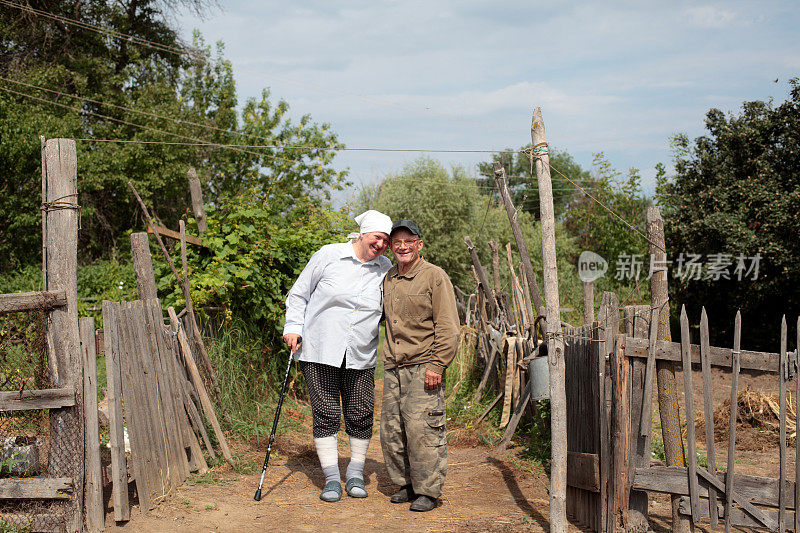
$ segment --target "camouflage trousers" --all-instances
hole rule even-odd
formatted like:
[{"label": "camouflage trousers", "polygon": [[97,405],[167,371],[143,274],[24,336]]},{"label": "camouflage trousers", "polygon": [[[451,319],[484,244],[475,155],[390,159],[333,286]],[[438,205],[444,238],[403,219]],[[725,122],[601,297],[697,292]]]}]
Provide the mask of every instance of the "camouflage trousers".
[{"label": "camouflage trousers", "polygon": [[440,497],[446,474],[447,446],[445,421],[444,376],[441,385],[437,390],[425,390],[424,381],[427,364],[385,370],[380,433],[384,459],[391,481],[399,486],[412,485],[414,493],[436,498]]}]

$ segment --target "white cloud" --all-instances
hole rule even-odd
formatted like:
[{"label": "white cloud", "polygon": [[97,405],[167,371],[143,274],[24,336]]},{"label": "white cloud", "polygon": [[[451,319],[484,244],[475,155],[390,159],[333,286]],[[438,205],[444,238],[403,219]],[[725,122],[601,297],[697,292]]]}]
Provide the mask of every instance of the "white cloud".
[{"label": "white cloud", "polygon": [[725,28],[735,26],[743,26],[748,24],[748,21],[738,16],[735,12],[728,10],[719,8],[715,6],[708,5],[704,6],[691,7],[685,10],[685,14],[690,24],[699,28]]}]

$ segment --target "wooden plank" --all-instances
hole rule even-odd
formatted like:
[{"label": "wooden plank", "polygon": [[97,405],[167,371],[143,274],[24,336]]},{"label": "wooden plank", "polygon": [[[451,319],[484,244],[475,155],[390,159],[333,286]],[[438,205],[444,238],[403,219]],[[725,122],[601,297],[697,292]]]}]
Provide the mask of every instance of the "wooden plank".
[{"label": "wooden plank", "polygon": [[492,402],[485,410],[478,419],[478,423],[479,422],[486,418],[491,411],[495,408],[503,397],[504,395],[502,391]]},{"label": "wooden plank", "polygon": [[134,232],[130,236],[131,249],[134,269],[139,297],[142,300],[153,299],[157,298],[157,293],[152,262],[152,256],[150,250],[148,234],[143,232]]},{"label": "wooden plank", "polygon": [[[708,483],[719,491],[726,490],[731,502],[735,502],[741,506],[752,516],[771,528],[773,525],[767,516],[752,504],[759,504],[773,506],[777,506],[777,486],[774,479],[737,475],[728,477],[726,473],[724,482],[717,477],[710,474],[704,469],[698,466],[696,472],[706,482],[698,492],[699,496],[707,495]],[[690,493],[686,467],[651,467],[636,470],[634,485],[637,489],[670,494],[676,496],[686,495]],[[702,513],[703,509],[698,505],[698,514]],[[772,494],[772,500],[764,497]],[[725,489],[730,483],[731,491]],[[734,491],[734,477],[736,486]]]},{"label": "wooden plank", "polygon": [[178,462],[176,466],[180,471],[180,484],[189,476],[189,464],[185,451],[190,445],[188,420],[178,388],[176,380],[174,361],[176,359],[171,340],[167,341],[163,323],[163,317],[160,303],[156,300],[151,300],[145,304],[145,311],[149,310],[155,331],[158,348],[158,354],[162,371],[158,379],[166,389],[168,398],[168,416],[167,421],[176,425],[178,431],[174,432],[176,444],[176,451]]},{"label": "wooden plank", "polygon": [[738,310],[735,319],[735,325],[732,355],[732,382],[730,408],[729,431],[727,465],[727,470],[725,488],[725,510],[724,514],[725,522],[725,533],[730,533],[731,529],[731,512],[733,500],[733,483],[735,476],[735,438],[738,413],[738,382],[740,366],[741,314]]},{"label": "wooden plank", "polygon": [[504,169],[501,163],[495,162],[493,165],[494,176],[497,186],[499,195],[504,205],[521,259],[529,290],[522,292],[531,296],[531,316],[535,310],[536,315],[544,317],[546,316],[545,308],[540,295],[540,291],[536,280],[526,242],[517,219],[517,211],[513,204],[508,187]]},{"label": "wooden plank", "polygon": [[[687,471],[685,467],[652,466],[647,468],[636,468],[633,485],[634,489],[688,496],[689,492]],[[739,474],[735,474],[733,478],[733,491],[748,499],[754,504],[777,508],[779,500],[778,480],[774,478]],[[787,480],[787,489],[782,497],[788,509],[794,509],[795,483]],[[708,484],[701,477],[699,485],[699,497],[708,498]],[[726,472],[721,472],[716,476],[720,481],[720,486],[724,487],[728,480]],[[710,485],[716,489],[716,485]],[[722,493],[722,489],[716,491]]]},{"label": "wooden plank", "polygon": [[[740,364],[740,369],[762,371],[775,373],[778,371],[779,355],[775,353],[740,350],[739,356]],[[680,344],[674,342],[658,341],[656,348],[656,360],[661,361],[681,361]],[[732,365],[732,350],[728,348],[710,346],[709,351],[710,365],[729,369]],[[629,337],[626,341],[626,352],[629,357],[635,357],[646,358],[648,353],[648,340]],[[692,364],[701,364],[700,346],[692,343],[691,347]]]},{"label": "wooden plank", "polygon": [[54,290],[52,291],[42,291],[18,293],[0,294],[0,314],[13,312],[39,310],[47,310],[66,305],[67,299],[65,290]]},{"label": "wooden plank", "polygon": [[130,520],[130,508],[128,498],[128,488],[124,445],[120,351],[118,342],[119,336],[118,322],[119,310],[119,305],[109,301],[103,301],[104,345],[107,387],[112,476],[112,497],[114,512],[114,518],[117,522]]},{"label": "wooden plank", "polygon": [[[649,394],[645,393],[647,366],[647,361],[637,358],[630,358],[629,362],[630,366],[630,395],[631,401],[630,414],[631,442],[631,455],[629,479],[633,481],[635,468],[649,466],[651,458],[651,440],[649,433],[645,436],[641,435],[642,424],[652,426],[652,409],[647,421],[643,423],[644,403],[653,403],[652,388]],[[648,337],[651,321],[658,318],[649,305],[625,306],[625,331],[628,336]],[[629,499],[629,520],[646,520],[648,516],[648,494],[644,491],[631,491]],[[641,516],[632,516],[630,512],[638,512]],[[655,376],[655,364],[651,375]]]},{"label": "wooden plank", "polygon": [[615,344],[615,349],[612,353],[611,371],[612,391],[612,475],[614,480],[613,513],[614,525],[627,532],[628,504],[630,489],[630,400],[628,396],[629,384],[628,361],[624,353],[624,335],[619,335]]},{"label": "wooden plank", "polygon": [[[159,225],[156,225],[155,227],[159,234],[179,241],[181,237],[179,232],[175,231]],[[186,239],[187,243],[203,247],[205,247],[201,239],[187,234]],[[150,234],[154,234],[153,227],[154,226],[148,225],[147,232]]]},{"label": "wooden plank", "polygon": [[[205,448],[212,460],[216,460],[216,454],[212,446],[202,417],[193,398],[189,388],[193,386],[189,381],[185,381],[183,397],[185,407],[189,415],[193,430],[197,434],[202,438]],[[197,401],[199,402],[199,397]]]},{"label": "wooden plank", "polygon": [[74,486],[73,479],[69,477],[63,477],[59,478],[6,478],[0,479],[0,500],[33,499],[70,499],[74,492]]},{"label": "wooden plank", "polygon": [[471,259],[479,280],[479,287],[483,292],[492,309],[492,316],[496,317],[499,311],[499,307],[489,284],[485,269],[482,267],[476,251],[472,242],[469,236],[465,236],[464,241],[468,249]]},{"label": "wooden plank", "polygon": [[161,347],[159,341],[161,324],[156,322],[150,310],[147,302],[137,302],[137,309],[141,314],[140,323],[143,342],[149,349],[150,356],[148,363],[152,369],[151,381],[156,391],[156,401],[153,405],[153,414],[155,418],[155,423],[160,426],[165,452],[165,472],[169,480],[168,491],[178,487],[184,481],[183,468],[185,460],[185,453],[176,427],[177,415],[174,411],[170,388],[166,378],[161,358]]},{"label": "wooden plank", "polygon": [[86,531],[91,532],[104,531],[104,520],[103,489],[100,452],[100,442],[98,412],[95,325],[93,317],[79,319],[83,367],[84,407],[84,438],[85,444],[84,453],[85,469],[84,503],[86,523]]},{"label": "wooden plank", "polygon": [[525,407],[530,400],[531,395],[530,384],[530,380],[520,397],[518,405],[505,430],[504,435],[497,447],[499,451],[505,450],[510,442],[521,418],[525,410]]},{"label": "wooden plank", "polygon": [[598,454],[576,452],[568,451],[567,456],[567,482],[569,486],[597,493],[599,493],[600,478],[599,471],[599,458]]},{"label": "wooden plank", "polygon": [[144,380],[140,378],[144,363],[140,360],[143,349],[137,335],[137,331],[130,302],[121,302],[118,323],[120,338],[119,345],[123,376],[123,390],[125,402],[125,411],[131,452],[130,459],[131,469],[136,485],[140,508],[144,514],[149,513],[153,494],[160,494],[162,490],[162,478],[157,474],[161,469],[161,455],[163,448],[156,443],[156,430],[153,426],[150,410],[150,399],[153,393],[146,388]]},{"label": "wooden plank", "polygon": [[[717,476],[715,451],[713,405],[713,394],[711,377],[711,367],[709,357],[709,345],[710,347],[708,319],[704,306],[701,313],[700,334],[702,383],[703,385],[704,413],[705,436],[707,459],[709,471],[712,475]],[[709,491],[709,499],[708,503],[710,519],[712,529],[716,529],[718,525],[717,513],[710,510],[717,510],[717,490],[712,487]]]},{"label": "wooden plank", "polygon": [[653,386],[655,379],[655,349],[658,337],[658,309],[652,309],[650,317],[649,342],[646,365],[643,398],[639,431],[640,435],[646,437],[650,435],[652,423],[652,408]]},{"label": "wooden plank", "polygon": [[583,325],[594,323],[594,286],[593,281],[582,281],[583,293]]},{"label": "wooden plank", "polygon": [[[797,372],[795,376],[796,393],[795,400],[795,404],[796,414],[800,407],[800,317],[798,317],[796,330],[797,338],[796,349],[797,347],[797,357],[796,362],[798,363]],[[795,495],[794,502],[795,513],[794,528],[795,533],[800,533],[800,492],[795,489],[794,492]],[[795,439],[795,483],[800,482],[800,445],[797,444],[797,433]]]},{"label": "wooden plank", "polygon": [[601,383],[599,392],[601,429],[600,434],[600,466],[601,478],[600,505],[603,509],[600,527],[608,531],[615,531],[613,514],[614,502],[614,486],[615,480],[613,474],[611,452],[612,448],[611,409],[612,387],[610,379],[610,356],[614,349],[614,344],[619,328],[619,318],[618,303],[616,295],[610,292],[604,292],[601,307],[604,311],[599,316],[599,323],[602,325],[600,351],[598,359],[598,378]]},{"label": "wooden plank", "polygon": [[16,391],[4,391],[0,392],[0,412],[45,409],[52,409],[64,407],[74,406],[76,402],[75,397],[75,389],[71,387],[62,387],[64,388],[43,389]]},{"label": "wooden plank", "polygon": [[[747,513],[740,509],[734,508],[731,513],[730,519],[733,526],[751,528],[764,528],[761,522],[753,518]],[[690,502],[688,498],[682,497],[680,501],[680,510],[682,514],[690,515]],[[777,522],[777,511],[764,510],[765,516],[771,520]],[[715,509],[718,517],[720,518],[724,516],[724,506],[718,505]],[[709,509],[704,505],[701,509],[701,517],[706,518],[709,514]],[[791,512],[787,514],[792,519],[796,519],[798,514]]]},{"label": "wooden plank", "polygon": [[685,406],[685,415],[687,432],[688,460],[687,469],[692,509],[692,519],[695,524],[699,524],[699,502],[697,476],[696,472],[697,468],[696,440],[695,433],[692,370],[689,348],[690,342],[688,318],[686,314],[685,306],[682,306],[680,320],[682,354]]},{"label": "wooden plank", "polygon": [[787,418],[786,393],[786,383],[788,370],[787,361],[787,324],[785,315],[783,315],[781,324],[780,347],[779,382],[779,493],[778,532],[783,533],[786,531],[786,504],[784,494],[786,490],[785,482],[787,478],[787,430],[786,426]]},{"label": "wooden plank", "polygon": [[[178,338],[185,361],[190,373],[191,378],[200,398],[201,404],[205,412],[207,417],[211,423],[220,446],[223,456],[227,461],[232,462],[232,457],[224,434],[221,429],[211,402],[201,378],[190,349],[183,329],[178,330]],[[168,311],[171,321],[177,322],[177,317],[175,313],[174,308],[170,307]]]}]

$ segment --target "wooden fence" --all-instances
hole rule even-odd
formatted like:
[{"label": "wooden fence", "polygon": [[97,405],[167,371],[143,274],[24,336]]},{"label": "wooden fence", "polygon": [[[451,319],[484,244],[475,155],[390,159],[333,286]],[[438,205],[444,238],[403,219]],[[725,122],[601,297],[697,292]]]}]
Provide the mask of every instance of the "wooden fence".
[{"label": "wooden fence", "polygon": [[[795,489],[798,472],[793,475],[787,470],[787,384],[794,374],[798,394],[800,386],[796,377],[797,353],[787,353],[787,325],[782,323],[781,346],[778,354],[740,350],[740,323],[737,316],[733,348],[710,347],[708,318],[701,315],[699,344],[691,344],[688,316],[681,312],[681,342],[657,341],[657,327],[651,327],[651,306],[628,306],[621,320],[613,294],[605,293],[597,322],[578,328],[568,327],[564,330],[568,419],[568,479],[567,508],[573,521],[593,531],[637,530],[647,526],[647,492],[657,492],[680,496],[680,512],[696,524],[717,528],[722,518],[726,531],[733,527],[758,528],[773,531],[798,531],[798,500],[800,493]],[[736,421],[738,417],[738,375],[741,368],[774,374],[779,390],[779,478],[736,474]],[[685,403],[684,416],[686,431],[686,465],[681,467],[656,466],[651,463],[652,404],[654,391],[655,363],[657,359],[681,362]],[[711,373],[713,365],[731,370],[732,387],[726,471],[716,471],[717,455],[715,447]],[[708,468],[698,464],[694,413],[698,403],[702,405]],[[694,398],[693,381],[698,373],[703,385],[702,403]],[[800,464],[798,450],[795,445],[795,465]],[[624,323],[625,335],[618,333]]]},{"label": "wooden fence", "polygon": [[[104,530],[105,514],[103,499],[104,478],[110,479],[115,521],[130,519],[128,484],[134,482],[142,512],[148,512],[154,503],[180,485],[191,471],[205,472],[207,466],[201,442],[212,459],[217,457],[205,426],[207,421],[213,429],[221,453],[228,461],[232,458],[205,385],[216,381],[191,308],[182,322],[171,307],[166,321],[158,300],[127,302],[103,302],[104,330],[96,330],[93,318],[77,318],[77,245],[79,210],[77,184],[77,158],[74,140],[55,139],[42,142],[43,291],[0,295],[0,319],[14,313],[41,313],[37,342],[8,350],[0,335],[0,355],[4,361],[13,356],[25,364],[14,378],[0,381],[0,530],[72,532]],[[104,352],[106,363],[111,456],[110,474],[104,477],[101,462],[98,414],[96,357]],[[146,233],[131,236],[138,286],[141,298],[155,298],[155,284]],[[195,209],[203,211],[195,183],[191,183]],[[182,276],[175,276],[187,293],[185,258]],[[178,236],[183,244],[198,240],[186,236],[182,226]],[[131,443],[130,458],[125,453],[125,430]],[[193,352],[200,354],[202,367],[198,369]],[[155,226],[156,238],[165,249]]]}]

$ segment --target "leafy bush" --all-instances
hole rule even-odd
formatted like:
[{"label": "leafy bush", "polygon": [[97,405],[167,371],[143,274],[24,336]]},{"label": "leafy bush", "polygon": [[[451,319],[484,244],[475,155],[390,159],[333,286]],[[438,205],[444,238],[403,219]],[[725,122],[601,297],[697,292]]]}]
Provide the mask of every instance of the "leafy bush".
[{"label": "leafy bush", "polygon": [[[227,320],[235,317],[258,329],[268,345],[280,343],[285,310],[284,303],[287,293],[313,253],[325,244],[346,241],[346,227],[353,225],[343,214],[325,209],[308,198],[301,198],[288,210],[276,199],[260,199],[253,192],[229,199],[223,206],[209,206],[207,210],[208,230],[202,235],[206,248],[189,247],[188,254],[189,273],[193,303],[201,312],[204,306],[223,307]],[[184,306],[183,296],[166,264],[159,255],[154,257],[154,269],[159,291],[165,307],[170,305],[180,308]],[[180,265],[177,247],[173,261]]]}]

